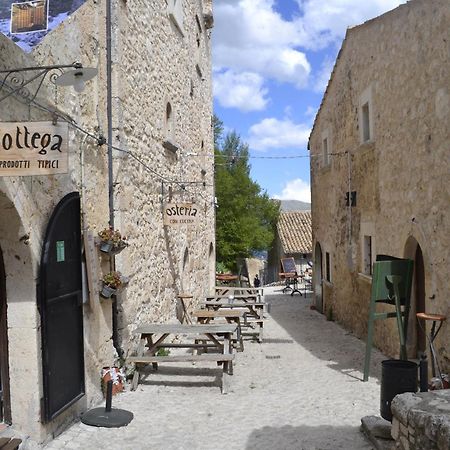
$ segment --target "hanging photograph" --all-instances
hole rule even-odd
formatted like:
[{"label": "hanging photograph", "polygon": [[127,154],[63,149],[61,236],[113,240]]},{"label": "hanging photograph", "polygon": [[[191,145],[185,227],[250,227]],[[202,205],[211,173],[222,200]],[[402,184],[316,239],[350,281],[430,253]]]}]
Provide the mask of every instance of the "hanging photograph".
[{"label": "hanging photograph", "polygon": [[0,32],[6,36],[26,52],[31,52],[33,48],[39,44],[45,36],[57,27],[80,8],[88,0],[0,0]]},{"label": "hanging photograph", "polygon": [[21,3],[13,3],[11,6],[11,34],[27,33],[47,30],[48,22],[48,15],[47,0],[38,0],[36,1],[32,1]]}]

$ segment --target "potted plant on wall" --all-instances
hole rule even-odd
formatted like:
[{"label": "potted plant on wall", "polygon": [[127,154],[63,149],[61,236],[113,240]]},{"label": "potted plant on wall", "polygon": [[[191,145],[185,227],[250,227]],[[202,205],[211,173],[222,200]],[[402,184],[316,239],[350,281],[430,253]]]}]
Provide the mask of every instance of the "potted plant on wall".
[{"label": "potted plant on wall", "polygon": [[101,230],[98,234],[100,241],[100,250],[105,253],[112,254],[117,254],[121,252],[125,248],[128,246],[126,239],[118,230],[115,230],[111,227]]},{"label": "potted plant on wall", "polygon": [[120,273],[121,272],[115,271],[111,271],[104,275],[102,279],[103,284],[101,289],[100,295],[105,298],[109,298],[113,295],[117,293],[117,291],[125,285],[129,280]]}]

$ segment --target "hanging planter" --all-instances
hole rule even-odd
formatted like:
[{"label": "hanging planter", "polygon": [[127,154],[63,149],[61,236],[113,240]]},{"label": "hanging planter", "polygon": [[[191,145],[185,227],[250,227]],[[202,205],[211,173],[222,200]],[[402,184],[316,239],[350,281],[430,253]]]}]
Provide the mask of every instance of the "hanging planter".
[{"label": "hanging planter", "polygon": [[107,254],[114,255],[119,253],[128,246],[126,239],[126,237],[122,237],[121,233],[119,231],[112,228],[106,228],[98,233],[100,240],[99,248],[102,252]]},{"label": "hanging planter", "polygon": [[101,289],[100,294],[103,298],[110,298],[114,295],[120,290],[128,284],[129,279],[123,276],[120,272],[116,271],[112,271],[104,275],[102,279],[103,284]]}]

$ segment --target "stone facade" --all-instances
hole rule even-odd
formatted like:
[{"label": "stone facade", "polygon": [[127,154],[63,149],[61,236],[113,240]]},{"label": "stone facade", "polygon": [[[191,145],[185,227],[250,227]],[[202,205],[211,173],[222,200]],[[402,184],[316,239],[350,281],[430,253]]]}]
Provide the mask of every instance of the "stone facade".
[{"label": "stone facade", "polygon": [[[129,285],[117,298],[117,344],[124,357],[129,353],[133,339],[133,331],[139,323],[176,320],[177,293],[190,292],[197,301],[214,287],[215,261],[213,186],[213,157],[210,28],[212,24],[212,1],[194,0],[181,2],[161,0],[124,2],[112,0],[112,104],[113,146],[121,150],[113,150],[113,196],[115,227],[128,237],[129,247],[115,258],[115,268],[130,277]],[[111,337],[113,333],[112,302],[98,298],[83,305],[86,395],[51,422],[42,423],[40,404],[43,394],[40,320],[36,296],[42,245],[47,224],[54,207],[64,195],[77,190],[81,195],[83,231],[90,230],[95,234],[109,223],[107,145],[98,146],[96,140],[73,127],[69,127],[70,150],[68,174],[59,175],[0,178],[0,243],[5,269],[12,424],[17,431],[37,442],[48,441],[76,417],[101,399],[100,384],[101,367],[119,363]],[[22,104],[15,96],[3,101],[0,111],[0,121],[51,121],[54,115],[41,108],[46,107],[69,119],[94,136],[107,135],[106,46],[105,1],[88,1],[51,33],[28,56],[0,34],[0,70],[27,66],[65,64],[79,61],[86,67],[98,67],[98,76],[88,83],[82,94],[45,82],[36,101],[42,106]],[[163,227],[162,203],[169,202],[194,202],[198,207],[199,220],[195,226]],[[99,276],[110,268],[111,260],[98,254]]]},{"label": "stone facade", "polygon": [[[366,337],[371,284],[371,267],[377,253],[416,260],[408,343],[409,356],[414,357],[426,348],[426,341],[417,324],[415,312],[422,311],[450,316],[448,270],[450,259],[450,216],[448,212],[450,201],[449,175],[450,65],[449,61],[450,23],[450,6],[447,0],[413,0],[381,16],[348,30],[311,133],[309,145],[311,154],[313,241],[315,261],[315,293],[323,302],[325,311],[332,310],[332,316],[360,337]],[[374,344],[391,357],[398,357],[399,343],[395,320],[376,321]],[[450,323],[447,319],[435,343],[443,369],[447,374],[450,369]]]},{"label": "stone facade", "polygon": [[394,448],[400,450],[448,450],[450,447],[450,389],[417,394],[407,393],[398,395],[393,399],[391,408],[393,415],[391,434],[393,438],[396,442]]}]

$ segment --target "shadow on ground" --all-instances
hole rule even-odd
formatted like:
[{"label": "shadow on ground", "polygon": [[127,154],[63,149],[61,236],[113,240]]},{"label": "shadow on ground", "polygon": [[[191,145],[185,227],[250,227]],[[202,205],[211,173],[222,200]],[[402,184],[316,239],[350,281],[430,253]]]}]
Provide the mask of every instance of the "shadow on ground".
[{"label": "shadow on ground", "polygon": [[[309,309],[312,300],[311,295],[305,296],[284,294],[276,291],[275,295],[267,294],[265,299],[270,305],[270,317],[284,328],[295,341],[317,358],[328,361],[328,366],[357,380],[362,380],[362,373],[364,364],[365,342],[357,338],[338,324],[334,322],[327,321],[324,315],[315,310]],[[381,370],[381,360],[386,359],[380,352],[373,350],[371,362],[370,376],[379,379]],[[264,343],[276,343],[277,339],[265,339]],[[288,344],[285,339],[279,339],[279,344]]]},{"label": "shadow on ground", "polygon": [[287,425],[282,427],[271,427],[267,426],[253,431],[248,438],[245,449],[250,450],[337,450],[369,450],[373,448],[364,437],[357,427],[344,427],[320,426],[316,427],[310,426],[301,426],[295,427]]},{"label": "shadow on ground", "polygon": [[156,371],[149,367],[142,369],[139,384],[142,385],[165,386],[192,387],[222,387],[222,368],[207,368],[203,366],[195,367],[165,366],[159,366],[158,370]]}]

